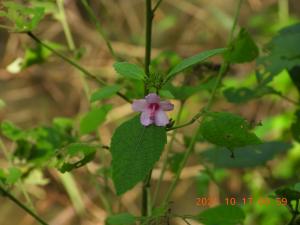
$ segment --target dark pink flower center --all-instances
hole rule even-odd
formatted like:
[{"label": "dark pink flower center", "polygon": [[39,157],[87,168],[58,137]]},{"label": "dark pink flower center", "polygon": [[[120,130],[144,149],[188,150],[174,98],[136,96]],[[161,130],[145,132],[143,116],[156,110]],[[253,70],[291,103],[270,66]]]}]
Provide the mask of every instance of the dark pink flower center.
[{"label": "dark pink flower center", "polygon": [[153,121],[155,117],[155,111],[157,111],[160,107],[158,103],[150,103],[148,106],[148,107],[151,111],[150,115],[150,119]]}]

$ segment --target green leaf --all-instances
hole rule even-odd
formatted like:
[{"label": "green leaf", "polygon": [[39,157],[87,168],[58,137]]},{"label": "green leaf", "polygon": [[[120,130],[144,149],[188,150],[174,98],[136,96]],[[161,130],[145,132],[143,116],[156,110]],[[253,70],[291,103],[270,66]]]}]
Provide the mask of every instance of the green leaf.
[{"label": "green leaf", "polygon": [[231,150],[235,148],[250,145],[260,144],[261,142],[259,138],[255,134],[250,132],[250,126],[248,122],[243,118],[237,115],[226,112],[208,112],[205,116],[202,122],[200,127],[200,131],[203,137],[208,141],[216,145],[225,147]]},{"label": "green leaf", "polygon": [[220,49],[215,49],[202,52],[191,57],[187,58],[183,60],[173,68],[171,70],[167,75],[167,80],[171,79],[172,78],[177,74],[194,65],[202,62],[213,56],[224,53],[226,50],[226,48],[218,48]]},{"label": "green leaf", "polygon": [[44,14],[45,11],[43,7],[31,7],[25,6],[21,4],[6,1],[2,4],[5,6],[7,13],[1,13],[14,24],[14,26],[13,30],[16,32],[26,32],[31,31],[36,28],[38,24],[43,18],[45,13]]},{"label": "green leaf", "polygon": [[19,140],[25,137],[26,135],[26,133],[14,125],[12,122],[8,121],[5,121],[1,123],[1,130],[3,135],[9,139],[14,141]]},{"label": "green leaf", "polygon": [[300,23],[298,23],[280,30],[278,34],[270,41],[266,47],[266,53],[268,54],[257,59],[257,64],[263,67],[264,69],[266,80],[270,81],[284,69],[290,70],[296,66],[300,66],[300,48],[299,44],[300,40]]},{"label": "green leaf", "polygon": [[160,127],[152,125],[146,127],[141,124],[139,116],[137,116],[127,121],[117,128],[112,138],[111,146],[112,162],[112,175],[117,194],[120,195],[132,188],[132,187],[145,178],[158,160],[167,141],[165,127]]},{"label": "green leaf", "polygon": [[283,198],[287,198],[288,202],[295,200],[300,200],[300,191],[296,189],[294,188],[296,187],[281,187],[276,190],[275,191],[276,195],[279,197]]},{"label": "green leaf", "polygon": [[268,142],[259,145],[236,148],[234,152],[234,158],[231,158],[229,153],[226,149],[222,148],[217,148],[209,149],[205,151],[200,153],[200,157],[206,161],[212,163],[219,168],[249,168],[267,164],[266,162],[274,158],[278,154],[286,152],[291,148],[290,144],[278,141]]},{"label": "green leaf", "polygon": [[300,142],[300,110],[297,110],[295,114],[296,118],[296,120],[294,122],[291,127],[291,131],[294,139],[298,142]]},{"label": "green leaf", "polygon": [[126,78],[134,79],[139,80],[143,80],[145,76],[144,70],[138,66],[137,65],[126,62],[117,62],[113,65],[115,70],[115,71],[119,74],[125,77]]},{"label": "green leaf", "polygon": [[205,225],[237,225],[242,224],[245,218],[245,214],[243,210],[239,207],[230,206],[226,205],[220,205],[215,207],[207,209],[200,213],[198,217],[200,222],[204,224]]},{"label": "green leaf", "polygon": [[113,85],[111,86],[107,86],[100,89],[93,93],[90,99],[90,102],[93,102],[109,98],[110,97],[117,93],[121,88],[121,86],[119,85]]},{"label": "green leaf", "polygon": [[22,176],[22,172],[17,168],[15,167],[11,167],[10,169],[9,167],[8,174],[6,180],[7,183],[9,184],[13,184],[17,182],[21,177]]},{"label": "green leaf", "polygon": [[95,155],[96,151],[95,147],[89,145],[84,143],[72,143],[63,150],[64,151],[59,153],[63,155],[63,162],[61,166],[59,166],[59,168],[60,172],[64,173],[83,166],[92,160],[93,160]]},{"label": "green leaf", "polygon": [[110,216],[106,219],[106,224],[109,225],[130,225],[135,224],[135,217],[132,215],[128,213],[120,213],[122,214],[118,214]]},{"label": "green leaf", "polygon": [[80,133],[83,134],[87,134],[94,131],[105,121],[107,113],[112,109],[112,106],[110,105],[105,105],[99,108],[95,108],[90,111],[84,115],[80,121]]},{"label": "green leaf", "polygon": [[258,48],[250,35],[245,29],[241,29],[237,37],[231,44],[231,46],[224,54],[224,58],[231,63],[242,63],[249,62],[253,60],[257,57],[259,53]]}]

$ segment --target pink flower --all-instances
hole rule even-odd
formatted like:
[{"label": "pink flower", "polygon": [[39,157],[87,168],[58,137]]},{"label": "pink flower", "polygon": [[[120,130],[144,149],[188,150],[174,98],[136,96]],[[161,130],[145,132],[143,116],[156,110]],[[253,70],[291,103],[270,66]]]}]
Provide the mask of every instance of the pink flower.
[{"label": "pink flower", "polygon": [[141,123],[145,126],[147,126],[154,123],[157,126],[165,126],[169,123],[169,119],[164,111],[169,111],[173,110],[174,106],[173,104],[168,101],[161,101],[159,96],[154,93],[149,93],[145,98],[145,99],[134,100],[132,105],[132,109],[137,112],[142,112],[140,119]]}]

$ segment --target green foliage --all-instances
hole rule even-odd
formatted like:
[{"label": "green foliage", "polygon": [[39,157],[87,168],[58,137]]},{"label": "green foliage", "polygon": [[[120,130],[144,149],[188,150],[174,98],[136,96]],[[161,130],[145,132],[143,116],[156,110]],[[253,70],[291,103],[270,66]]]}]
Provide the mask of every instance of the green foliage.
[{"label": "green foliage", "polygon": [[232,42],[229,49],[224,53],[224,57],[228,62],[233,63],[242,63],[249,62],[253,60],[257,57],[259,53],[258,48],[249,33],[249,32],[244,29],[241,29],[238,35]]},{"label": "green foliage", "polygon": [[274,76],[278,74],[285,69],[289,70],[298,65],[300,65],[300,49],[299,45],[300,39],[300,23],[287,27],[279,31],[279,32],[271,41],[266,47],[267,55],[260,57],[256,62],[264,68],[265,82],[268,82],[273,79]]},{"label": "green foliage", "polygon": [[245,218],[245,214],[241,208],[232,206],[224,205],[220,205],[215,207],[207,209],[202,212],[198,215],[199,221],[205,225],[237,225],[242,224]]},{"label": "green foliage", "polygon": [[44,15],[44,11],[45,11],[43,7],[30,7],[26,6],[16,3],[8,1],[7,1],[3,3],[3,4],[5,8],[5,11],[0,11],[0,15],[7,18],[10,22],[14,24],[14,28],[10,28],[15,32],[26,32],[31,31],[36,28],[40,21],[43,19]]},{"label": "green foliage", "polygon": [[200,126],[200,131],[202,136],[208,141],[216,145],[225,147],[231,150],[236,149],[234,148],[250,145],[260,144],[261,142],[257,136],[254,133],[250,132],[250,126],[248,122],[243,118],[237,115],[226,112],[208,112],[205,116]]},{"label": "green foliage", "polygon": [[291,129],[293,137],[296,141],[300,142],[300,110],[297,110],[295,113],[296,120],[294,122],[291,127]]},{"label": "green foliage", "polygon": [[139,116],[137,116],[132,119],[128,120],[116,129],[111,142],[112,166],[112,175],[117,194],[120,195],[132,188],[136,184],[145,178],[153,167],[155,163],[159,158],[166,143],[166,131],[164,127],[159,127],[152,125],[146,127],[141,124]]},{"label": "green foliage", "polygon": [[10,185],[14,184],[21,178],[22,174],[22,172],[16,167],[11,167],[10,169],[9,167],[8,173],[6,177],[6,183]]},{"label": "green foliage", "polygon": [[224,53],[227,50],[224,48],[218,48],[220,49],[215,49],[202,52],[191,57],[187,58],[183,60],[174,67],[171,70],[167,75],[166,81],[171,79],[177,74],[189,68],[194,65],[202,62],[213,56]]},{"label": "green foliage", "polygon": [[122,214],[118,214],[110,216],[106,219],[106,225],[131,225],[135,224],[135,217],[132,215],[128,213],[120,213]]},{"label": "green foliage", "polygon": [[85,114],[80,121],[80,133],[83,134],[87,134],[94,131],[105,121],[107,113],[112,109],[112,106],[110,105],[104,105],[104,106],[97,108],[95,108]]},{"label": "green foliage", "polygon": [[284,153],[291,148],[290,144],[278,141],[268,142],[259,145],[240,147],[235,149],[234,154],[234,159],[230,157],[230,155],[222,148],[216,148],[210,149],[200,153],[200,158],[212,163],[217,167],[224,168],[245,168],[254,167],[262,165],[265,165],[267,161],[273,159],[277,154]]},{"label": "green foliage", "polygon": [[125,77],[126,78],[138,80],[144,80],[145,76],[144,70],[138,66],[137,65],[126,62],[117,62],[113,65],[115,70],[118,74],[119,74]]},{"label": "green foliage", "polygon": [[109,98],[110,97],[117,93],[121,88],[121,86],[119,85],[110,85],[112,86],[107,86],[100,89],[93,93],[90,99],[90,102],[93,102]]},{"label": "green foliage", "polygon": [[170,169],[173,173],[176,173],[178,170],[181,162],[184,156],[184,154],[182,153],[176,153],[174,154],[170,157],[168,161]]},{"label": "green foliage", "polygon": [[83,166],[92,160],[93,160],[96,152],[96,148],[90,145],[83,143],[72,143],[64,149],[60,150],[59,152],[60,164],[59,168],[60,172],[64,173]]}]

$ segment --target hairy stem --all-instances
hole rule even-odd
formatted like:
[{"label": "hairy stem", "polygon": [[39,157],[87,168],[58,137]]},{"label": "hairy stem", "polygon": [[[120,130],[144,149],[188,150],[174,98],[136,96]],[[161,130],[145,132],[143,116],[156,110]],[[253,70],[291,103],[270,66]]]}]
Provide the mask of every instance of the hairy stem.
[{"label": "hairy stem", "polygon": [[[57,56],[59,57],[77,69],[90,78],[94,80],[100,84],[104,86],[108,85],[106,83],[106,82],[99,78],[95,75],[91,73],[83,67],[74,61],[75,60],[70,59],[64,55],[54,49],[50,46],[43,42],[31,32],[27,32],[27,35],[33,39],[36,42],[49,50]],[[126,101],[130,103],[132,103],[132,102],[128,97],[123,94],[119,92],[117,92],[117,95]]]},{"label": "hairy stem", "polygon": [[13,202],[25,211],[40,223],[40,224],[44,225],[48,225],[42,218],[35,213],[29,208],[21,202],[7,191],[1,186],[0,187],[0,194],[1,194],[5,197],[9,198],[9,200],[11,200]]}]

